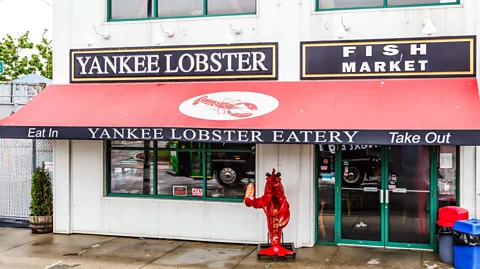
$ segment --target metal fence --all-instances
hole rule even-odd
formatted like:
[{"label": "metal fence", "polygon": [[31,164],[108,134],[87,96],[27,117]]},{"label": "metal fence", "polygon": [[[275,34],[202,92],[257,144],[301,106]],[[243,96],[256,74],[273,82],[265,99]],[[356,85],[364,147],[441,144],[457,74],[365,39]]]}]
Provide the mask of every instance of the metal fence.
[{"label": "metal fence", "polygon": [[40,140],[4,139],[0,139],[0,162],[1,166],[0,171],[0,218],[7,219],[28,220],[30,212],[30,202],[31,182],[34,168],[41,165],[43,161],[48,165],[53,164],[53,145],[52,141],[46,140]]},{"label": "metal fence", "polygon": [[[0,139],[0,226],[16,221],[22,221],[27,222],[30,214],[31,190],[31,180],[35,167],[40,166],[44,162],[49,166],[53,165],[53,143],[49,140],[2,139]],[[44,86],[41,84],[20,84],[0,83],[0,120],[19,110],[42,90]]]},{"label": "metal fence", "polygon": [[0,103],[5,104],[25,104],[35,97],[39,92],[43,90],[44,84],[21,83],[21,84],[6,82],[0,82]]}]

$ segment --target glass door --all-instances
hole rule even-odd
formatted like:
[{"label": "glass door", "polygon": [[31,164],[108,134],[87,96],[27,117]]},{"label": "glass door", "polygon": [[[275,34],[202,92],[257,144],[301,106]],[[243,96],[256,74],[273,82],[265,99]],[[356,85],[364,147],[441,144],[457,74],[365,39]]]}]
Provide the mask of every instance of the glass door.
[{"label": "glass door", "polygon": [[420,248],[429,248],[432,244],[431,221],[431,203],[432,199],[431,190],[431,176],[430,147],[426,146],[390,146],[388,149],[388,180],[385,190],[385,203],[386,227],[385,236],[386,246],[393,247]]},{"label": "glass door", "polygon": [[386,247],[432,249],[434,244],[433,235],[436,206],[434,194],[436,190],[435,181],[430,181],[435,172],[436,166],[432,169],[431,163],[436,159],[430,152],[433,148],[426,146],[356,146],[343,146],[338,152],[337,164],[340,171],[336,172],[336,176],[340,179],[336,181],[336,194],[335,217],[337,242],[343,244],[364,245]]},{"label": "glass door", "polygon": [[340,187],[340,195],[337,196],[340,200],[337,207],[341,209],[339,223],[340,236],[339,243],[367,245],[383,245],[383,211],[382,172],[382,152],[380,146],[365,146],[356,145],[342,147],[341,154]]}]

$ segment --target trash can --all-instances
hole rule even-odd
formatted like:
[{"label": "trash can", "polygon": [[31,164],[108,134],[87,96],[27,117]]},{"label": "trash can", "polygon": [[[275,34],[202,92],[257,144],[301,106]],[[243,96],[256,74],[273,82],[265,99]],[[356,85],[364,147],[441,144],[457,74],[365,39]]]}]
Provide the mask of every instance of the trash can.
[{"label": "trash can", "polygon": [[452,229],[454,225],[457,220],[468,220],[468,211],[463,208],[455,206],[447,206],[439,209],[438,219],[437,223],[436,232],[438,236],[439,248],[439,257],[442,262],[449,264],[454,264],[454,249],[452,235]]},{"label": "trash can", "polygon": [[463,220],[455,222],[455,224],[452,230],[453,243],[454,247],[454,265],[455,269],[480,269],[480,220],[476,219],[472,219],[468,220]]}]

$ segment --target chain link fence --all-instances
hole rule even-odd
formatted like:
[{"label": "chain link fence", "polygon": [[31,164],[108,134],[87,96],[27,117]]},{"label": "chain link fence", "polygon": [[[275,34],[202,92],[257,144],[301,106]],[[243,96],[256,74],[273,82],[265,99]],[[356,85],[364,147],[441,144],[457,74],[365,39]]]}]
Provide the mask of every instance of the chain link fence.
[{"label": "chain link fence", "polygon": [[53,163],[53,143],[48,140],[35,140],[9,139],[0,139],[0,162],[1,166],[0,171],[0,218],[18,220],[28,220],[30,212],[30,196],[32,175],[36,166],[40,166],[44,162],[48,167]]},{"label": "chain link fence", "polygon": [[[28,222],[30,213],[31,191],[31,182],[34,168],[40,166],[45,162],[47,168],[53,167],[53,141],[49,140],[5,139],[0,139],[0,226],[20,227],[28,227]],[[19,110],[42,90],[45,85],[37,84],[16,84],[0,82],[0,120]]]}]

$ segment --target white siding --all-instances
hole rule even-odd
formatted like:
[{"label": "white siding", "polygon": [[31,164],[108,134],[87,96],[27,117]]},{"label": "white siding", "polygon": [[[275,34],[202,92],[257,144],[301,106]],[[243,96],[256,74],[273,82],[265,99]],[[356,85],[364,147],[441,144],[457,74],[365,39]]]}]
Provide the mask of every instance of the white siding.
[{"label": "white siding", "polygon": [[[72,182],[71,195],[72,199],[71,232],[76,233],[109,234],[115,235],[221,241],[244,243],[257,243],[266,240],[266,222],[263,210],[248,208],[242,203],[235,203],[169,200],[165,199],[149,199],[104,197],[104,157],[102,141],[71,141],[71,176]],[[312,159],[313,147],[306,145],[289,145],[285,146],[273,145],[258,145],[258,171],[269,171],[273,168],[281,172],[287,197],[290,202],[292,215],[291,222],[285,230],[286,240],[294,242],[298,246],[313,246],[313,220],[312,216],[313,174]],[[263,194],[264,182],[264,173],[259,173],[257,179],[257,195]],[[56,195],[57,204],[67,198]],[[66,232],[67,228],[56,227],[56,232]],[[62,212],[55,211],[67,220],[67,214]],[[59,151],[65,151],[66,147],[55,147]],[[56,170],[63,170],[61,166],[55,165]],[[60,177],[65,184],[65,177]]]}]

